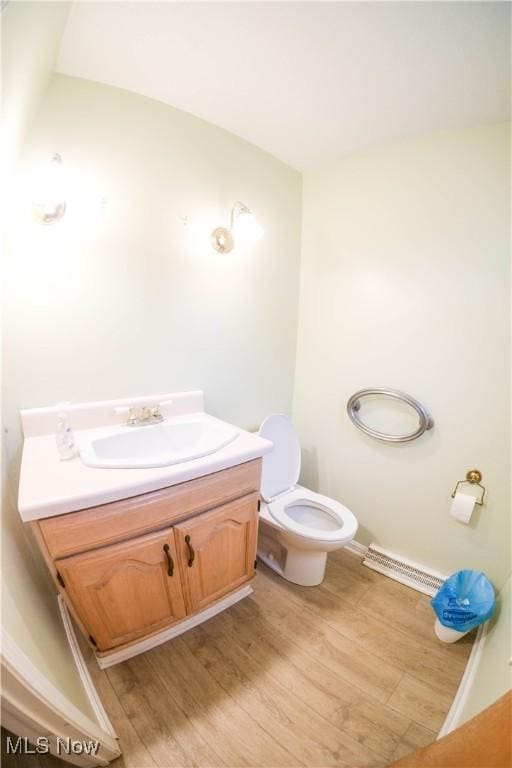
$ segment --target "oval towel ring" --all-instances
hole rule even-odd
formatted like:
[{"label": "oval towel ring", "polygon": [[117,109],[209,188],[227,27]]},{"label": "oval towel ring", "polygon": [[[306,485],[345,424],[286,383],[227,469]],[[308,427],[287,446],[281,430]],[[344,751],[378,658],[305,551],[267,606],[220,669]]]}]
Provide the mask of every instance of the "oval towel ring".
[{"label": "oval towel ring", "polygon": [[[360,390],[352,395],[347,403],[347,414],[354,425],[364,433],[379,440],[390,442],[407,442],[418,438],[426,431],[432,428],[435,423],[423,405],[414,398],[400,391],[391,389],[379,388],[369,388]],[[371,396],[378,395],[396,400],[405,403],[411,407],[417,412],[420,421],[418,429],[413,432],[403,435],[390,435],[371,428],[364,424],[360,419],[358,415],[361,405],[359,401],[364,397]]]}]

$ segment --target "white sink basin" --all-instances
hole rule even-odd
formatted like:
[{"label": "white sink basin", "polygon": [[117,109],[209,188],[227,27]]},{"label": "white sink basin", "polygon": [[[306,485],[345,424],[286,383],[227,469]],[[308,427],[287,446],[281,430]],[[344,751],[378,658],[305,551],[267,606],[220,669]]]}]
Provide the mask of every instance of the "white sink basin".
[{"label": "white sink basin", "polygon": [[235,427],[207,416],[194,416],[173,420],[167,420],[159,424],[136,427],[123,426],[99,430],[80,436],[78,447],[82,462],[88,466],[110,468],[146,468],[167,466],[188,461],[214,453],[229,444],[238,436],[239,432]]}]

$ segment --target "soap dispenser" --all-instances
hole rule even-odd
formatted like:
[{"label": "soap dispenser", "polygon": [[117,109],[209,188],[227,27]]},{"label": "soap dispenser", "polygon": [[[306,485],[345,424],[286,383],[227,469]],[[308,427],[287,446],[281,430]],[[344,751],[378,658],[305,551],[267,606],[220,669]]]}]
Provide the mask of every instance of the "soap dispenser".
[{"label": "soap dispenser", "polygon": [[58,409],[57,419],[56,438],[57,449],[61,460],[68,460],[74,458],[76,454],[76,446],[73,432],[67,422],[67,415],[65,409],[67,403],[59,403],[57,407]]}]

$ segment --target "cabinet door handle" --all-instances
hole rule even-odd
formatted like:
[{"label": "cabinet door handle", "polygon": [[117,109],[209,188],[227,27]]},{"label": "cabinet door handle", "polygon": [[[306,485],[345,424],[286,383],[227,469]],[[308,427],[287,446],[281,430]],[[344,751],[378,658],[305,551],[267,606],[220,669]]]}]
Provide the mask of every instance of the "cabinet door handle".
[{"label": "cabinet door handle", "polygon": [[170,548],[168,544],[164,544],[163,549],[165,553],[167,559],[168,569],[168,574],[169,576],[173,576],[174,567],[174,563],[172,557],[170,553]]},{"label": "cabinet door handle", "polygon": [[195,554],[191,541],[190,535],[186,535],[185,538],[185,543],[187,544],[189,555],[188,563],[188,567],[192,567],[195,556]]}]

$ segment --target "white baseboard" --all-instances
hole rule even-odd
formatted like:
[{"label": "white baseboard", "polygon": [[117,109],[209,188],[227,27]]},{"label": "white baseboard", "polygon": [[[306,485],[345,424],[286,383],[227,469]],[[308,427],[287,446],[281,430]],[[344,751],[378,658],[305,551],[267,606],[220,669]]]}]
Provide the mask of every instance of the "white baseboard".
[{"label": "white baseboard", "polygon": [[101,669],[105,669],[135,656],[178,636],[213,617],[227,608],[253,593],[252,585],[245,585],[202,611],[162,631],[124,648],[112,652],[105,656],[96,655],[97,663]]},{"label": "white baseboard", "polygon": [[57,741],[69,738],[78,741],[98,741],[98,750],[95,756],[83,754],[64,754],[60,757],[70,763],[87,768],[98,765],[105,766],[121,754],[116,737],[85,714],[55,686],[25,654],[4,628],[2,628],[1,639],[2,705],[6,727],[10,726],[17,735],[30,737],[33,741],[41,736],[49,739],[50,753],[58,755]]},{"label": "white baseboard", "polygon": [[364,558],[367,552],[368,547],[360,543],[353,539],[352,541],[345,545],[343,548],[352,553]]},{"label": "white baseboard", "polygon": [[456,728],[461,724],[460,719],[461,713],[465,705],[471,690],[480,661],[488,632],[489,623],[488,621],[478,627],[477,634],[461,680],[452,704],[443,724],[438,734],[437,739],[446,735]]},{"label": "white baseboard", "polygon": [[117,738],[115,731],[96,690],[80,647],[72,620],[65,602],[62,596],[58,595],[58,602],[61,615],[67,637],[75,662],[78,671],[87,696],[101,728],[112,735],[113,737]]}]

